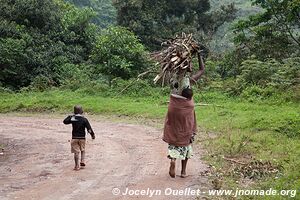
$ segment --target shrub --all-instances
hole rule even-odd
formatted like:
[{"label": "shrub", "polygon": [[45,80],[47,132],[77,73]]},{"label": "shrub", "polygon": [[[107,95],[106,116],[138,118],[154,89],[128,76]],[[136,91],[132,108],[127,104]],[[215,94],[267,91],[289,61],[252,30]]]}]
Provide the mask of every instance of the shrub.
[{"label": "shrub", "polygon": [[275,128],[275,131],[279,132],[288,136],[289,137],[300,137],[300,116],[298,115],[299,116],[295,116],[295,118],[293,118],[285,119],[279,126]]},{"label": "shrub", "polygon": [[[254,59],[250,59],[246,60],[241,64],[240,69],[240,74],[235,78],[230,78],[225,80],[223,88],[228,94],[233,95],[241,95],[246,98],[255,97],[268,97],[272,96],[276,93],[278,94],[291,91],[293,87],[295,92],[299,88],[300,78],[300,58],[296,58],[287,59],[280,62],[273,59],[265,61],[261,61]],[[289,96],[288,94],[289,98],[295,99],[299,98],[296,93]]]},{"label": "shrub", "polygon": [[147,60],[144,47],[133,33],[124,28],[120,27],[110,27],[97,37],[92,53],[91,58],[96,67],[92,73],[101,73],[107,76],[110,84],[113,78],[118,77],[125,79],[128,79],[136,76],[140,72],[144,71],[148,67],[149,61]]},{"label": "shrub", "polygon": [[245,88],[250,85],[257,85],[262,87],[266,87],[271,81],[272,80],[271,78],[273,74],[277,71],[279,67],[279,63],[274,60],[272,60],[264,62],[257,60],[247,60],[242,63],[241,67],[241,73],[242,74],[238,75],[237,80],[241,86],[242,84],[243,88]]},{"label": "shrub", "polygon": [[[50,88],[55,85],[55,82],[48,77],[43,75],[39,75],[35,77],[32,81],[30,85],[27,89],[35,91],[44,91]],[[26,90],[26,88],[22,89],[25,90]]]},{"label": "shrub", "polygon": [[89,79],[88,74],[83,71],[82,69],[84,66],[68,63],[66,63],[60,67],[58,71],[59,73],[59,77],[60,83],[63,88],[67,88],[72,90],[76,90],[77,89],[85,86]]},{"label": "shrub", "polygon": [[251,98],[263,98],[270,97],[274,94],[276,93],[276,89],[273,87],[269,87],[263,88],[256,85],[253,85],[246,88],[242,91],[241,96],[248,99]]}]

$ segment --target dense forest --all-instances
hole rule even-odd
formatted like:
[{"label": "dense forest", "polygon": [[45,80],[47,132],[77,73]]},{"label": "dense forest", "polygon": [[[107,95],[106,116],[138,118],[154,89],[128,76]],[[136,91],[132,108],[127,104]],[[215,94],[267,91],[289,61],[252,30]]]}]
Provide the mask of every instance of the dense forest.
[{"label": "dense forest", "polygon": [[43,0],[10,1],[2,0],[0,7],[1,12],[0,37],[1,55],[0,59],[1,72],[0,76],[1,86],[9,89],[18,90],[24,87],[37,87],[43,89],[65,85],[81,84],[85,82],[109,83],[115,78],[129,79],[151,67],[147,54],[152,51],[160,49],[160,43],[182,31],[194,34],[194,37],[210,51],[208,59],[208,68],[205,79],[207,86],[209,81],[224,81],[223,85],[230,94],[239,95],[247,88],[256,87],[273,91],[284,91],[288,89],[299,92],[299,3],[295,1],[270,2],[258,1],[238,1],[234,3],[227,1],[222,1],[224,5],[219,5],[216,1],[200,0],[168,2],[170,1],[109,1],[81,0],[64,2],[60,0],[47,1]]}]

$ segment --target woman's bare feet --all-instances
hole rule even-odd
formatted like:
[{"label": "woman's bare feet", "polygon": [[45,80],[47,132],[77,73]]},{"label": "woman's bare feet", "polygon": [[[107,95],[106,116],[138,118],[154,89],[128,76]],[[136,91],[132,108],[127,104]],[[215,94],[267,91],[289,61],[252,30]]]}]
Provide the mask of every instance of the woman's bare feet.
[{"label": "woman's bare feet", "polygon": [[81,161],[80,166],[85,167],[86,166],[84,162],[82,162]]},{"label": "woman's bare feet", "polygon": [[172,159],[170,163],[169,174],[172,178],[175,178],[175,160]]},{"label": "woman's bare feet", "polygon": [[189,176],[185,173],[187,172],[181,172],[181,176],[179,177],[184,178],[185,178]]},{"label": "woman's bare feet", "polygon": [[75,166],[73,170],[77,171],[81,169],[80,168],[79,166]]},{"label": "woman's bare feet", "polygon": [[187,167],[188,158],[186,158],[186,159],[181,161],[182,165],[181,176],[181,178],[185,178],[189,175],[186,175],[186,165]]}]

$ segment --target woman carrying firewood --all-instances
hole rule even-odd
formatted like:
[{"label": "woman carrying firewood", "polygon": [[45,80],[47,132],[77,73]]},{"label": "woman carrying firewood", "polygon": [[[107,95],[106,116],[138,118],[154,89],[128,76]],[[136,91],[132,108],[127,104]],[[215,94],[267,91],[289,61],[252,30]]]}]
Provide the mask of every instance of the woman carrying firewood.
[{"label": "woman carrying firewood", "polygon": [[192,155],[192,144],[197,127],[196,124],[196,118],[194,109],[193,92],[191,88],[191,84],[195,84],[197,82],[204,72],[205,65],[201,56],[198,52],[199,69],[194,75],[190,77],[186,76],[182,79],[182,82],[178,82],[177,80],[173,79],[173,84],[171,81],[172,93],[170,96],[170,100],[164,126],[164,132],[163,139],[168,145],[168,158],[172,161],[170,162],[169,175],[173,178],[175,178],[175,169],[176,159],[180,159],[182,164],[181,173],[181,177],[184,178],[187,176],[186,172],[186,168],[188,160]]}]

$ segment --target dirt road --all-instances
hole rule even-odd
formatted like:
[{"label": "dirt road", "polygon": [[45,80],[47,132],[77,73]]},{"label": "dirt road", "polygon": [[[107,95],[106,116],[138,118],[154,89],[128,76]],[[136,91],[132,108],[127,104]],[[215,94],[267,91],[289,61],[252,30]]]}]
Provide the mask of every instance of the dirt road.
[{"label": "dirt road", "polygon": [[[207,180],[199,174],[207,168],[200,160],[199,152],[196,148],[194,157],[188,164],[188,172],[190,176],[184,179],[179,177],[173,179],[169,177],[168,172],[169,161],[166,157],[167,146],[161,139],[161,130],[149,126],[128,124],[119,122],[111,122],[100,117],[94,116],[89,118],[96,135],[96,140],[92,141],[88,135],[87,144],[86,167],[78,171],[73,171],[73,156],[70,152],[70,144],[71,126],[67,126],[62,123],[63,116],[47,116],[47,115],[24,117],[9,115],[0,115],[0,142],[5,144],[4,154],[0,156],[0,199],[50,199],[60,199],[64,200],[71,199],[107,200],[112,199],[150,199],[149,195],[113,195],[111,191],[118,192],[117,187],[122,194],[126,189],[133,190],[143,189],[150,194],[150,190],[161,190],[161,194],[157,191],[152,199],[202,199],[202,197],[188,196],[164,195],[167,188],[183,190],[187,188],[206,190]],[[181,171],[178,166],[177,175]]]}]

